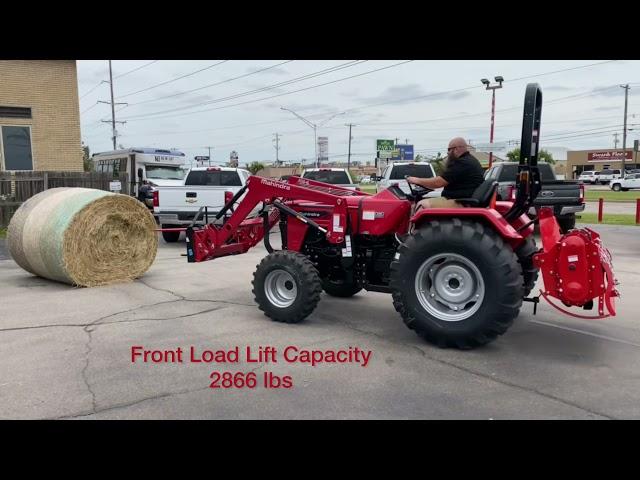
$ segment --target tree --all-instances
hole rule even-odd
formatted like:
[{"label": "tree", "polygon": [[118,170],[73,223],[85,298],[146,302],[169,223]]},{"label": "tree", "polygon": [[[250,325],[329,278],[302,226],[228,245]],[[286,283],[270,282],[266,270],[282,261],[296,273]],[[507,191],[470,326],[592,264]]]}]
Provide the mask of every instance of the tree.
[{"label": "tree", "polygon": [[[538,160],[541,161],[546,162],[550,164],[556,164],[551,153],[543,149],[539,151]],[[520,156],[520,149],[521,148],[517,147],[507,153],[507,157],[508,161],[513,162],[519,162]]]},{"label": "tree", "polygon": [[251,173],[253,175],[257,175],[255,174],[266,167],[260,162],[255,161],[251,163],[250,163],[247,168]]},{"label": "tree", "polygon": [[83,156],[83,170],[86,172],[93,171],[93,163],[91,162],[90,155],[90,150],[89,146],[86,145],[82,144]]},{"label": "tree", "polygon": [[443,173],[445,168],[445,162],[446,158],[442,156],[440,152],[438,152],[437,156],[431,159],[431,163],[435,171],[436,175],[439,175]]}]

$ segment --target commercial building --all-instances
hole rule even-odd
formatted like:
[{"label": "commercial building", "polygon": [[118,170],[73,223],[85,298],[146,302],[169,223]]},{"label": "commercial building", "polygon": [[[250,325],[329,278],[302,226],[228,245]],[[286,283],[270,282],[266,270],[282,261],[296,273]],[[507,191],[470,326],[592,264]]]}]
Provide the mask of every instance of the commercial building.
[{"label": "commercial building", "polygon": [[583,171],[594,170],[599,171],[605,169],[622,169],[622,161],[624,158],[624,165],[626,169],[633,169],[640,168],[638,153],[634,152],[632,148],[627,148],[626,151],[622,149],[603,149],[587,150],[567,151],[566,174],[568,178],[577,178]]},{"label": "commercial building", "polygon": [[83,171],[83,156],[81,140],[77,72],[75,60],[0,60],[0,171],[38,170],[43,171]]}]

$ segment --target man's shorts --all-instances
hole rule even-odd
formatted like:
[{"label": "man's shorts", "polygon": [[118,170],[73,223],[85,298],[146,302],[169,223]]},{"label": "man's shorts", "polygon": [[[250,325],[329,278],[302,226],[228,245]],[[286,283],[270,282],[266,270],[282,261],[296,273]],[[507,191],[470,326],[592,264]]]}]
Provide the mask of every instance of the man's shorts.
[{"label": "man's shorts", "polygon": [[437,197],[433,198],[424,199],[417,203],[415,210],[416,212],[423,208],[464,208],[464,205],[461,204],[452,199],[448,199],[443,197]]}]

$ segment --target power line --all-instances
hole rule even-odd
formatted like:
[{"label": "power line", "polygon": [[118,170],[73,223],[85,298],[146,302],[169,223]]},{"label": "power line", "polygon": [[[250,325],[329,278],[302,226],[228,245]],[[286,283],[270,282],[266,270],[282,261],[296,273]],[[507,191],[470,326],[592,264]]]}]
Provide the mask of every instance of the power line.
[{"label": "power line", "polygon": [[[350,109],[344,111],[348,112],[394,103],[399,103],[407,101],[428,98],[460,92],[473,89],[482,88],[481,86],[476,85],[442,92],[412,97],[408,97],[401,99],[394,100],[368,105],[357,107]],[[606,61],[597,63],[585,65],[559,70],[526,76],[510,80],[505,80],[505,83],[513,82],[527,79],[541,76],[554,74],[576,69],[587,68],[611,62],[613,61]]]},{"label": "power line", "polygon": [[[138,115],[142,117],[170,112],[192,108],[219,102],[275,88],[307,79],[360,64],[368,60],[355,61],[347,62],[338,66],[326,69],[286,81],[234,95],[222,98],[167,110],[163,111]],[[282,64],[292,62],[288,61],[273,66],[255,71],[238,77],[234,77],[226,80],[194,89],[167,96],[135,103],[131,105],[138,105],[146,103],[154,102],[159,100],[177,96],[215,86],[262,72],[276,67]]]},{"label": "power line", "polygon": [[80,100],[85,97],[96,89],[101,85],[104,83],[108,83],[104,81],[99,82],[99,83],[79,97],[79,101]]},{"label": "power line", "polygon": [[82,115],[87,112],[93,108],[98,105],[98,102],[97,102],[91,106],[80,113],[80,115]]},{"label": "power line", "polygon": [[[225,97],[195,104],[170,109],[162,111],[132,116],[131,119],[142,118],[149,116],[156,115],[198,107],[210,104],[217,103],[236,98],[249,95],[263,91],[274,89],[283,86],[312,78],[355,66],[359,64],[367,62],[365,59],[360,61],[353,61],[343,64],[325,69],[286,81],[270,85],[256,89]],[[132,104],[137,105],[169,97],[162,97],[160,98]],[[170,97],[192,92],[196,89],[169,96]]]},{"label": "power line", "polygon": [[170,117],[171,118],[216,110],[228,108],[262,101],[308,90],[348,80],[354,78],[399,66],[414,61],[412,60],[408,60],[391,65],[379,68],[358,74],[323,83],[292,91],[280,94],[239,103],[224,106],[208,109],[174,115],[152,117],[150,118],[138,118],[134,120],[152,120]]},{"label": "power line", "polygon": [[158,60],[154,60],[141,66],[131,70],[119,75],[112,77],[115,79],[120,78],[124,76],[144,68],[158,62]]},{"label": "power line", "polygon": [[219,65],[224,63],[229,60],[223,60],[225,61],[218,62],[201,69],[195,71],[167,81],[133,92],[128,93],[123,95],[116,98],[122,98],[147,91],[169,83],[171,83],[179,80],[196,74]]}]

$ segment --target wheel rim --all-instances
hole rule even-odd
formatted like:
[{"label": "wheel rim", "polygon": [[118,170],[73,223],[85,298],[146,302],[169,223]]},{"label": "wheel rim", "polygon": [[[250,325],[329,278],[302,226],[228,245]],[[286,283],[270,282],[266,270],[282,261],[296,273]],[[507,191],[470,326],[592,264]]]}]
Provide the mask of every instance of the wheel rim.
[{"label": "wheel rim", "polygon": [[280,308],[287,308],[293,304],[297,296],[297,286],[295,280],[291,274],[287,271],[278,269],[270,272],[266,277],[264,287],[266,296],[273,305]]},{"label": "wheel rim", "polygon": [[418,270],[415,279],[415,287],[417,298],[424,309],[439,320],[454,322],[466,319],[473,315],[481,307],[485,293],[485,288],[483,279],[479,270],[473,262],[461,255],[450,253],[444,253],[432,256],[425,261]]}]

